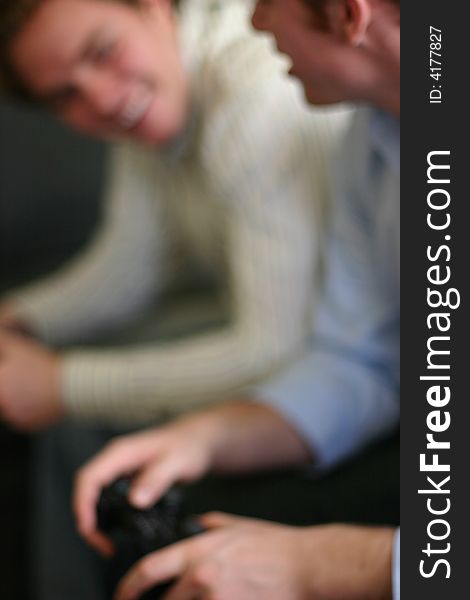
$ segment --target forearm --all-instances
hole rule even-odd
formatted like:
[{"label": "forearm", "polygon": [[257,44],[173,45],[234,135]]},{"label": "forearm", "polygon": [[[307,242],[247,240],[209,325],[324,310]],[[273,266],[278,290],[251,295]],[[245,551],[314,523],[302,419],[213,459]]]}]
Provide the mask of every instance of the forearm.
[{"label": "forearm", "polygon": [[250,398],[218,405],[197,414],[189,415],[188,419],[208,429],[208,438],[213,440],[211,456],[212,456],[211,471],[221,473],[238,473],[295,466],[307,463],[311,458],[310,452],[303,440],[281,415],[268,407],[255,403]]},{"label": "forearm", "polygon": [[185,340],[146,346],[138,346],[121,349],[79,350],[65,353],[62,374],[62,392],[64,400],[70,410],[78,416],[111,418],[147,418],[165,413],[176,414],[235,394],[242,389],[272,372],[285,359],[282,336],[275,340],[270,334],[255,329],[239,331],[236,326],[229,325],[217,332],[192,336]]}]

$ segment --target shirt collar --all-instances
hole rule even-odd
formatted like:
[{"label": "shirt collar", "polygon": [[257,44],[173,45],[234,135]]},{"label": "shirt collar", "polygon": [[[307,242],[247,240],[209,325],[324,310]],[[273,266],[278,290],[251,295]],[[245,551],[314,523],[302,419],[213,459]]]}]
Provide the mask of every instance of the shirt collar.
[{"label": "shirt collar", "polygon": [[399,170],[400,166],[400,121],[396,117],[385,111],[378,109],[373,109],[370,120],[370,128],[369,132],[373,147],[381,154],[386,162],[390,164],[392,168]]}]

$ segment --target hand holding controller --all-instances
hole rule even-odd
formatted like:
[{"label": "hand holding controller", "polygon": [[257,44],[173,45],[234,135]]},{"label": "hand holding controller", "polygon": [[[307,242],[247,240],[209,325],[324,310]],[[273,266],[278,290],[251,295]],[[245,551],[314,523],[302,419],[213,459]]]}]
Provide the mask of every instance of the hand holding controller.
[{"label": "hand holding controller", "polygon": [[[116,582],[136,562],[145,555],[204,531],[197,521],[185,512],[182,488],[173,487],[152,507],[142,510],[131,505],[128,499],[131,483],[130,478],[120,478],[107,487],[103,489],[97,508],[97,522],[99,530],[112,541],[116,550],[113,567],[116,577]],[[160,597],[169,586],[168,584],[154,588],[141,597],[141,600],[154,600]]]}]

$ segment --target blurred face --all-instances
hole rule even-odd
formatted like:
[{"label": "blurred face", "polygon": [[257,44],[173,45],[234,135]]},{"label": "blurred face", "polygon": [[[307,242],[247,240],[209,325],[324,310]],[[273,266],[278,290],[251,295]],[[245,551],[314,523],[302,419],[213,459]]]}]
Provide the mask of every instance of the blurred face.
[{"label": "blurred face", "polygon": [[108,139],[128,137],[150,144],[164,144],[180,133],[184,126],[187,114],[188,96],[187,83],[180,54],[171,0],[142,0],[138,6],[130,6],[111,1],[95,0],[44,0],[14,40],[10,48],[13,67],[32,94],[52,107],[59,116],[73,127],[87,134]]},{"label": "blurred face", "polygon": [[354,100],[360,97],[358,72],[354,48],[346,42],[346,38],[338,25],[332,22],[330,29],[325,29],[325,25],[302,0],[258,0],[252,19],[253,26],[258,30],[271,32],[280,51],[290,56],[292,63],[290,73],[301,80],[308,100],[314,104],[326,104]]}]

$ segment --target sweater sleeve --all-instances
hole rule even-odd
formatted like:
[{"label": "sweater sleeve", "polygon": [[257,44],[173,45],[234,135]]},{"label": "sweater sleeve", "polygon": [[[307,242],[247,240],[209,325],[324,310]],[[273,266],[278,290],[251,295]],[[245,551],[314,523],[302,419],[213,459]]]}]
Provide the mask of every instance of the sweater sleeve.
[{"label": "sweater sleeve", "polygon": [[17,314],[28,321],[43,340],[56,345],[84,340],[102,331],[110,329],[130,318],[152,298],[163,278],[163,256],[167,238],[161,216],[157,216],[155,208],[155,187],[144,171],[149,169],[144,160],[133,148],[123,146],[115,147],[111,156],[103,219],[91,241],[84,250],[56,273],[13,292],[5,299],[12,304]]},{"label": "sweater sleeve", "polygon": [[262,81],[235,98],[219,115],[215,115],[204,141],[204,164],[225,205],[228,228],[227,252],[230,297],[232,313],[230,323],[217,331],[151,347],[112,351],[106,353],[72,352],[66,357],[63,375],[64,395],[70,410],[77,415],[105,418],[122,417],[143,418],[166,411],[178,411],[225,396],[271,373],[300,350],[310,329],[316,268],[318,263],[319,233],[326,202],[326,172],[330,153],[345,121],[345,114],[310,113],[304,106],[297,87],[276,76],[270,81]]}]

